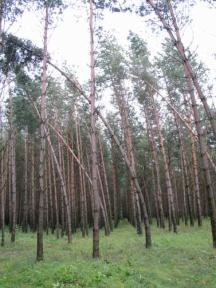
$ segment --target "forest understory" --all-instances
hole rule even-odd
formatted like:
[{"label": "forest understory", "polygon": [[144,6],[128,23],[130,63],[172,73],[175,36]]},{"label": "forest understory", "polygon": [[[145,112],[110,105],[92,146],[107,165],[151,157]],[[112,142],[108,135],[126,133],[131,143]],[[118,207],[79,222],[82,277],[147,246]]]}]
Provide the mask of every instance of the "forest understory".
[{"label": "forest understory", "polygon": [[[185,27],[192,24],[191,14],[201,1],[210,12],[215,8],[215,1],[207,0],[176,1],[166,0],[126,1],[104,0],[90,1],[54,0],[0,0],[0,246],[0,288],[43,287],[47,288],[74,287],[132,287],[197,288],[216,287],[216,118],[215,77],[196,52],[185,41]],[[88,55],[88,62],[83,70],[78,68],[84,75],[87,70],[87,78],[78,76],[75,66],[57,60],[58,49],[52,54],[51,40],[61,22],[69,14],[76,19],[76,13],[81,14],[88,36],[75,35],[84,39],[87,47],[82,56]],[[121,45],[118,38],[106,26],[106,14],[112,17],[115,13],[121,20],[124,15],[133,16],[149,28],[156,39],[161,37],[160,48],[157,53],[150,48],[148,35],[144,38],[135,31],[127,30],[126,45]],[[20,25],[30,17],[36,16],[41,42],[36,44],[36,37],[31,39],[23,38],[14,30],[10,31],[11,26]],[[67,38],[75,43],[76,39],[67,34]]]},{"label": "forest understory", "polygon": [[[201,228],[181,225],[178,234],[171,233],[164,229],[159,230],[154,224],[152,227],[152,232],[154,239],[152,249],[144,249],[144,238],[136,234],[133,227],[126,221],[122,221],[119,226],[109,237],[105,236],[101,232],[101,255],[100,259],[92,259],[91,255],[92,243],[91,233],[88,238],[83,239],[80,232],[74,234],[73,243],[68,244],[66,237],[58,239],[52,234],[46,235],[44,241],[46,261],[37,263],[35,261],[35,234],[31,233],[25,234],[18,230],[16,243],[11,243],[8,241],[4,248],[0,247],[0,288],[26,288],[83,287],[94,288],[98,287],[121,288],[184,288],[214,288],[216,281],[216,252],[211,246],[210,228],[209,221],[205,220]],[[5,238],[9,238],[8,232]]]}]

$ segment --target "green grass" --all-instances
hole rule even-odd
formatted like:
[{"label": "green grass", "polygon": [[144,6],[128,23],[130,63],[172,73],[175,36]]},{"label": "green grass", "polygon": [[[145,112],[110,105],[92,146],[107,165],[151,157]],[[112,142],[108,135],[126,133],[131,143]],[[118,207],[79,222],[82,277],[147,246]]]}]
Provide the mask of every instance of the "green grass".
[{"label": "green grass", "polygon": [[35,263],[36,241],[36,235],[31,233],[25,234],[18,232],[15,244],[11,244],[9,240],[9,235],[7,234],[5,247],[0,247],[0,288],[12,288],[41,287],[48,288],[79,287],[136,288],[143,287],[154,288],[183,288],[216,287],[216,252],[212,247],[209,223],[205,222],[201,229],[181,226],[177,235],[153,227],[152,231],[153,241],[153,245],[152,249],[146,250],[144,247],[144,236],[140,236],[136,235],[134,228],[123,221],[110,237],[105,237],[101,231],[101,256],[100,260],[94,260],[91,258],[92,248],[92,240],[90,236],[84,240],[79,233],[74,236],[72,245],[67,244],[66,237],[57,241],[53,235],[45,236],[45,261],[40,263]]}]

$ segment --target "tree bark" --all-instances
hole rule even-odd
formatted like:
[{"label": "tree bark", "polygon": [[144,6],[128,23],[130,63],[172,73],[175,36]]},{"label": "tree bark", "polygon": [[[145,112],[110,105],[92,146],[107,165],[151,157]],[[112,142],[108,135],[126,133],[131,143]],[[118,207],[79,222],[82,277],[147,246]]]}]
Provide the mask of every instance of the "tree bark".
[{"label": "tree bark", "polygon": [[91,143],[92,175],[93,193],[94,197],[93,198],[94,202],[93,209],[93,218],[94,222],[93,227],[93,258],[97,258],[100,256],[99,247],[99,211],[100,213],[99,206],[99,193],[98,189],[97,164],[97,152],[96,129],[96,119],[95,100],[96,96],[95,89],[95,63],[94,52],[95,54],[94,47],[94,32],[93,21],[94,17],[93,6],[93,2],[94,1],[90,0],[90,15],[89,19],[90,35],[90,67],[91,71],[90,84],[90,89],[91,89],[90,93],[91,115]]},{"label": "tree bark", "polygon": [[25,160],[24,177],[24,196],[23,211],[23,215],[22,228],[23,232],[27,232],[28,222],[28,129],[27,127],[25,131],[24,142],[24,156]]},{"label": "tree bark", "polygon": [[165,148],[164,144],[164,140],[160,126],[159,120],[155,105],[154,96],[153,94],[152,97],[152,107],[158,134],[159,136],[160,146],[163,158],[164,165],[164,169],[166,184],[167,193],[168,197],[168,202],[169,212],[171,219],[173,227],[173,230],[176,234],[177,232],[177,227],[175,210],[174,203],[174,196],[171,181],[170,175],[168,162]]},{"label": "tree bark", "polygon": [[40,127],[40,151],[39,174],[39,182],[40,186],[39,195],[39,204],[38,217],[37,240],[37,255],[36,260],[41,262],[44,258],[43,251],[43,229],[44,221],[43,217],[44,211],[44,201],[45,185],[44,181],[45,169],[45,147],[46,143],[45,134],[45,122],[46,96],[47,74],[47,57],[48,59],[47,43],[48,29],[49,15],[48,6],[46,6],[45,9],[44,31],[44,35],[43,44],[44,44],[43,51],[43,63],[42,80],[42,84],[41,88],[42,92],[41,97],[41,104],[40,108],[41,110],[40,115],[41,117],[40,122],[41,120]]}]

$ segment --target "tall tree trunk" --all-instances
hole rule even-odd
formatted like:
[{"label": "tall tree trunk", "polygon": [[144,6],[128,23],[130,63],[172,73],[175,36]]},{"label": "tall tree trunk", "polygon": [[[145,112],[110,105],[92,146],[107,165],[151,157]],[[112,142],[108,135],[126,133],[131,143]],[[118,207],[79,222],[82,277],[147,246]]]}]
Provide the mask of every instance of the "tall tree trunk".
[{"label": "tall tree trunk", "polygon": [[[80,165],[79,168],[79,182],[80,206],[81,226],[82,236],[85,237],[86,235],[86,220],[86,215],[87,211],[85,211],[86,206],[85,203],[86,197],[85,199],[84,186],[85,184],[83,180],[83,173]],[[81,162],[82,162],[81,147],[81,143],[80,128],[80,124],[78,118],[76,120],[76,133],[77,151],[77,155],[80,161]]]},{"label": "tall tree trunk", "polygon": [[45,185],[44,202],[44,220],[45,218],[44,228],[46,231],[47,236],[49,233],[50,222],[49,219],[49,211],[48,194],[48,188],[49,190],[48,184],[49,186],[48,181],[48,176],[47,161],[46,162],[47,158],[46,156],[45,163]]},{"label": "tall tree trunk", "polygon": [[0,217],[1,221],[0,225],[1,229],[1,246],[4,246],[5,242],[5,191],[6,183],[7,165],[6,161],[7,159],[7,151],[6,147],[3,151],[3,129],[1,105],[0,103],[0,144],[2,144],[0,155],[0,206]]},{"label": "tall tree trunk", "polygon": [[[71,181],[70,186],[71,184],[71,208],[72,224],[72,228],[74,232],[76,231],[76,227],[77,223],[76,218],[76,199],[75,182],[75,173],[74,168],[75,170],[74,163],[74,157],[71,156],[71,172],[70,177]],[[73,137],[71,133],[71,143],[70,147],[73,151]]]},{"label": "tall tree trunk", "polygon": [[4,152],[3,151],[1,152],[0,169],[1,173],[0,178],[0,201],[1,205],[0,209],[1,213],[0,217],[1,219],[1,246],[4,246],[5,242],[5,186],[6,183],[5,170],[6,172],[5,167],[6,167],[4,162],[4,158],[6,159],[6,157],[4,157]]},{"label": "tall tree trunk", "polygon": [[66,191],[65,178],[64,179],[63,168],[63,160],[62,149],[61,144],[59,138],[58,141],[58,151],[59,161],[59,165],[61,176],[63,180],[62,180],[64,184],[64,188],[63,187],[61,184],[61,189],[59,191],[59,197],[61,208],[61,214],[60,212],[61,218],[61,237],[65,236],[64,235],[66,225],[65,224],[65,208],[63,194],[64,193],[63,189],[65,188],[65,192]]},{"label": "tall tree trunk", "polygon": [[101,201],[100,199],[101,204],[100,204],[104,220],[105,230],[105,234],[107,237],[110,233],[110,228],[108,216],[106,201],[105,196],[104,189],[100,173],[98,168],[97,166],[98,179],[100,187],[100,190],[101,194],[100,192],[101,198],[100,196]]},{"label": "tall tree trunk", "polygon": [[[83,170],[82,171],[81,166],[79,166],[82,177],[83,187],[83,199],[84,217],[84,227],[85,235],[88,235],[88,217],[87,202],[86,185],[85,179],[86,180],[84,176],[85,176]],[[78,125],[78,131],[80,147],[80,153],[81,157],[80,161],[83,166],[84,166],[84,160],[83,147],[81,133],[80,129],[80,125]]]},{"label": "tall tree trunk", "polygon": [[157,206],[159,211],[160,223],[161,228],[165,228],[164,211],[162,198],[162,194],[160,177],[160,173],[159,162],[158,158],[157,149],[153,138],[153,134],[152,129],[148,116],[147,110],[145,106],[144,105],[144,110],[147,128],[148,140],[151,147],[153,159],[154,159],[154,166],[156,174],[156,190]]},{"label": "tall tree trunk", "polygon": [[173,230],[176,234],[177,230],[177,227],[175,210],[174,203],[174,196],[171,181],[167,156],[164,144],[164,140],[160,126],[159,119],[156,109],[154,99],[154,95],[152,95],[152,107],[158,134],[159,136],[160,146],[163,158],[165,174],[166,186],[168,198],[168,204],[171,218],[173,227]]},{"label": "tall tree trunk", "polygon": [[34,232],[36,228],[35,213],[35,157],[34,153],[35,153],[34,147],[34,143],[32,140],[31,151],[31,215],[32,229]]},{"label": "tall tree trunk", "polygon": [[104,183],[104,188],[105,186],[104,192],[105,190],[105,196],[107,207],[108,218],[111,231],[113,229],[112,216],[111,207],[110,198],[108,182],[107,178],[107,174],[105,164],[103,152],[102,142],[101,141],[101,137],[99,136],[98,138],[100,155],[101,163],[101,169],[103,177]]},{"label": "tall tree trunk", "polygon": [[172,26],[174,27],[171,27],[170,23],[167,22],[157,6],[154,2],[153,0],[146,0],[147,3],[149,3],[162,23],[164,28],[168,33],[170,37],[178,51],[179,55],[181,58],[185,71],[185,75],[189,75],[185,77],[189,77],[192,81],[192,85],[193,87],[193,84],[196,89],[198,95],[203,105],[211,125],[212,129],[215,138],[216,140],[216,125],[214,116],[207,102],[207,100],[203,93],[200,85],[199,84],[196,74],[193,70],[192,66],[187,56],[186,55],[184,46],[182,42],[180,33],[172,5],[170,0],[167,0],[168,8],[171,16]]},{"label": "tall tree trunk", "polygon": [[95,99],[96,94],[95,91],[95,63],[94,52],[95,54],[94,47],[94,30],[93,21],[94,17],[93,6],[93,2],[94,1],[90,0],[90,15],[89,19],[90,33],[90,64],[91,74],[90,81],[91,89],[90,93],[91,109],[91,137],[92,171],[92,175],[93,193],[94,197],[93,198],[94,201],[93,210],[94,211],[93,216],[94,223],[93,226],[93,258],[98,258],[100,254],[99,251],[99,211],[100,213],[99,206],[99,193],[98,189],[97,164],[97,152],[96,129],[96,122]]},{"label": "tall tree trunk", "polygon": [[[13,111],[12,96],[10,92],[9,93],[9,99],[10,113],[9,117],[10,129],[10,164],[11,180],[9,177],[9,181],[11,184],[11,242],[15,242],[16,229],[17,219],[17,209],[16,205],[17,200],[16,181],[16,156],[15,145],[16,147],[15,140],[15,133],[13,125]],[[10,190],[9,188],[9,192],[10,194]]]},{"label": "tall tree trunk", "polygon": [[27,232],[28,218],[28,128],[26,128],[24,139],[24,155],[25,161],[24,159],[25,164],[24,173],[24,194],[23,211],[23,215],[22,228],[23,232]]},{"label": "tall tree trunk", "polygon": [[44,35],[43,44],[44,44],[43,51],[43,61],[42,82],[42,86],[41,91],[42,89],[41,99],[40,110],[41,108],[40,115],[41,117],[40,122],[41,120],[40,129],[40,151],[39,174],[39,182],[40,186],[39,197],[38,223],[37,234],[37,256],[35,260],[40,261],[44,259],[43,250],[43,229],[44,221],[43,217],[44,211],[44,201],[45,185],[44,181],[45,171],[45,147],[46,143],[45,134],[45,117],[46,101],[45,103],[46,97],[47,74],[47,60],[48,56],[47,47],[48,25],[49,19],[49,15],[48,6],[46,6],[45,9],[44,31]]},{"label": "tall tree trunk", "polygon": [[51,164],[51,158],[50,151],[48,148],[47,159],[47,166],[48,184],[47,190],[48,192],[48,198],[49,208],[50,213],[49,214],[50,220],[50,224],[52,235],[54,232],[54,211],[53,206],[52,185],[52,181]]},{"label": "tall tree trunk", "polygon": [[[122,146],[115,134],[115,133],[109,124],[104,117],[97,108],[93,105],[94,109],[92,114],[96,116],[97,115],[99,116],[104,125],[108,130],[110,134],[115,142],[122,156],[130,174],[130,176],[133,180],[141,203],[141,207],[143,212],[143,217],[145,228],[145,235],[146,241],[145,245],[147,249],[151,247],[151,229],[149,223],[148,212],[147,214],[146,204],[144,200],[140,186],[135,172],[132,167],[131,168],[130,162],[125,151]],[[91,96],[89,99],[87,96],[78,82],[78,81],[70,79],[65,72],[63,72],[60,68],[53,64],[53,63],[49,62],[49,64],[64,76],[73,86],[86,100],[92,107]]]},{"label": "tall tree trunk", "polygon": [[113,138],[111,141],[111,147],[112,165],[112,175],[113,193],[113,207],[114,223],[114,227],[117,227],[119,220],[119,203],[118,199],[119,199],[118,195],[119,193],[118,189],[117,176],[117,171],[115,155],[115,146]]},{"label": "tall tree trunk", "polygon": [[[128,113],[125,101],[123,94],[122,96],[123,85],[120,84],[119,80],[117,84],[116,81],[113,81],[113,87],[121,118],[121,127],[123,132],[124,138],[125,149],[127,154],[127,156],[133,169],[135,168],[133,160],[132,143],[130,127],[128,117]],[[129,193],[128,195],[129,201],[128,205],[129,211],[129,217],[132,224],[136,226],[137,230],[138,233],[142,233],[142,231],[138,229],[140,228],[141,230],[141,226],[140,222],[137,223],[137,219],[139,222],[140,217],[137,217],[136,212],[137,214],[135,192],[133,180],[129,177],[130,187]]]},{"label": "tall tree trunk", "polygon": [[205,138],[205,133],[203,129],[202,130],[201,122],[197,106],[197,104],[194,92],[193,84],[189,75],[186,69],[185,68],[185,73],[188,87],[188,91],[190,96],[195,122],[196,130],[197,132],[200,151],[201,156],[203,164],[203,171],[205,179],[206,189],[207,194],[208,196],[209,208],[209,212],[211,220],[212,237],[213,241],[213,247],[216,248],[216,208],[213,190],[212,189],[212,182],[210,173],[209,168],[209,161],[207,155],[207,148]]},{"label": "tall tree trunk", "polygon": [[184,174],[186,198],[188,210],[190,221],[190,225],[193,226],[194,226],[194,216],[192,204],[192,193],[190,187],[190,181],[188,167],[186,159],[185,148],[182,132],[181,126],[177,118],[177,116],[175,112],[174,113],[174,117],[178,133],[179,141],[180,151],[182,162]]},{"label": "tall tree trunk", "polygon": [[58,201],[57,192],[56,179],[54,163],[54,159],[53,161],[54,156],[51,153],[51,163],[52,171],[53,185],[54,201],[55,212],[55,216],[56,226],[55,224],[56,232],[56,236],[58,240],[59,237],[59,210]]},{"label": "tall tree trunk", "polygon": [[195,142],[193,136],[190,132],[191,149],[192,157],[193,171],[193,175],[195,184],[195,188],[196,206],[197,210],[198,226],[202,226],[202,211],[201,207],[200,192],[199,184],[198,167],[196,153]]}]

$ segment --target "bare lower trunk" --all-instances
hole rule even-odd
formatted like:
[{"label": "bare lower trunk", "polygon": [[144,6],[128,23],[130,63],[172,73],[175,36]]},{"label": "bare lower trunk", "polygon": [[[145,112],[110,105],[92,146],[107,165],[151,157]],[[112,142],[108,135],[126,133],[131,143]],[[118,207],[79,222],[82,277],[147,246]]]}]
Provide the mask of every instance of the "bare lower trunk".
[{"label": "bare lower trunk", "polygon": [[[86,224],[85,222],[86,218],[86,214],[87,212],[85,210],[86,206],[85,203],[86,197],[85,199],[84,186],[85,184],[83,180],[83,173],[81,168],[79,165],[79,188],[80,202],[81,226],[82,236],[85,237],[86,235]],[[82,162],[81,147],[81,139],[80,134],[79,119],[76,119],[76,133],[77,151],[77,155],[80,161],[81,162]]]},{"label": "bare lower trunk", "polygon": [[101,139],[99,135],[99,146],[101,162],[102,173],[104,182],[105,192],[105,197],[107,205],[107,210],[109,222],[110,227],[111,231],[113,229],[112,216],[111,208],[110,197],[108,184],[107,175],[105,164],[103,152],[103,149]]},{"label": "bare lower trunk", "polygon": [[114,141],[112,140],[111,144],[112,162],[112,175],[113,193],[113,209],[114,223],[114,227],[117,227],[119,220],[119,207],[118,203],[119,203],[118,199],[118,195],[119,191],[118,192],[117,177],[117,170],[115,158],[115,153],[114,149],[115,149],[114,145]]},{"label": "bare lower trunk", "polygon": [[23,215],[22,228],[23,232],[27,232],[28,218],[28,131],[26,128],[25,135],[24,144],[25,150],[24,155],[25,153],[25,160],[24,177],[24,196],[23,211]]},{"label": "bare lower trunk", "polygon": [[54,212],[53,205],[52,188],[52,181],[51,164],[51,158],[50,151],[48,148],[47,163],[47,167],[48,185],[47,189],[48,193],[48,203],[50,214],[49,212],[50,222],[51,232],[54,233]]},{"label": "bare lower trunk", "polygon": [[[9,117],[10,131],[10,147],[9,151],[10,163],[10,167],[11,179],[9,176],[9,181],[11,184],[11,242],[15,242],[16,229],[17,215],[17,205],[16,181],[16,166],[15,141],[15,133],[13,125],[13,120],[12,122],[13,116],[12,97],[10,91],[9,93],[9,99],[10,113]],[[9,192],[10,194],[10,190],[9,188]]]},{"label": "bare lower trunk", "polygon": [[97,170],[99,183],[100,191],[101,193],[100,194],[101,204],[103,205],[100,205],[103,213],[104,222],[105,226],[105,235],[107,235],[107,237],[110,233],[110,228],[108,216],[107,207],[104,193],[104,189],[101,177],[99,170],[98,168]]},{"label": "bare lower trunk", "polygon": [[158,115],[155,106],[154,97],[152,94],[152,100],[153,100],[152,104],[153,112],[155,119],[157,130],[159,136],[160,146],[163,158],[164,168],[165,178],[166,182],[166,186],[168,198],[168,203],[170,214],[169,212],[170,215],[173,227],[173,230],[176,234],[177,230],[177,227],[175,210],[174,203],[174,196],[171,181],[167,156],[164,144],[164,140],[160,126]]},{"label": "bare lower trunk", "polygon": [[153,133],[152,128],[150,122],[148,118],[148,115],[146,107],[144,106],[145,117],[147,126],[148,140],[152,150],[152,154],[153,156],[155,169],[156,175],[156,194],[157,204],[160,221],[160,226],[165,229],[164,211],[163,207],[162,194],[161,186],[160,173],[159,162],[157,153],[157,149],[153,138]]},{"label": "bare lower trunk", "polygon": [[97,173],[97,152],[96,129],[96,122],[95,99],[96,94],[95,91],[95,65],[94,52],[95,54],[94,47],[94,32],[93,21],[94,17],[93,6],[93,2],[94,1],[90,0],[90,15],[89,19],[90,33],[90,63],[91,75],[90,79],[91,87],[90,95],[91,107],[91,143],[92,173],[93,195],[94,195],[93,200],[94,200],[93,211],[93,218],[94,222],[93,227],[93,258],[98,258],[100,254],[99,251],[99,197]]},{"label": "bare lower trunk", "polygon": [[207,148],[205,138],[204,136],[205,134],[202,128],[201,123],[201,122],[198,110],[195,96],[192,82],[189,75],[185,68],[185,73],[187,78],[188,90],[190,95],[192,106],[195,122],[198,138],[200,151],[203,164],[203,171],[205,178],[206,189],[208,197],[209,207],[209,212],[211,220],[212,235],[213,241],[213,247],[216,248],[216,208],[214,196],[212,188],[212,184],[211,177],[209,169],[209,161],[207,155]]},{"label": "bare lower trunk", "polygon": [[32,146],[31,153],[31,215],[32,229],[34,232],[36,228],[35,213],[35,164],[34,147],[34,143],[32,142],[31,148]]},{"label": "bare lower trunk", "polygon": [[45,103],[46,97],[46,93],[47,71],[47,45],[48,23],[48,7],[47,5],[45,9],[44,32],[44,37],[43,42],[44,46],[43,51],[43,61],[42,82],[42,86],[41,91],[42,89],[41,100],[41,105],[40,107],[41,111],[40,115],[41,117],[40,122],[41,120],[40,129],[40,151],[39,174],[39,182],[40,186],[39,195],[38,221],[37,234],[37,256],[35,260],[40,261],[44,259],[43,250],[43,234],[44,216],[43,218],[44,210],[44,201],[45,185],[44,181],[45,171],[45,145],[46,141],[45,136],[45,117],[46,101]]},{"label": "bare lower trunk", "polygon": [[59,237],[59,209],[57,193],[56,180],[55,170],[53,156],[51,153],[51,164],[52,170],[53,186],[54,200],[55,216],[56,226],[55,224],[56,232],[57,240]]}]

